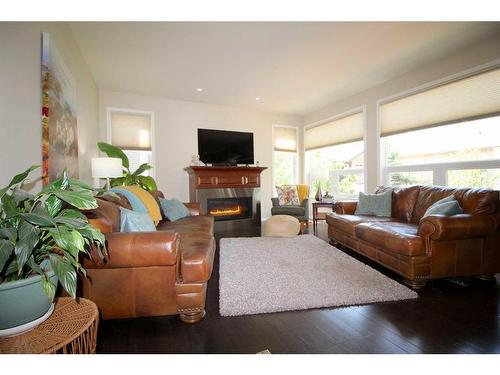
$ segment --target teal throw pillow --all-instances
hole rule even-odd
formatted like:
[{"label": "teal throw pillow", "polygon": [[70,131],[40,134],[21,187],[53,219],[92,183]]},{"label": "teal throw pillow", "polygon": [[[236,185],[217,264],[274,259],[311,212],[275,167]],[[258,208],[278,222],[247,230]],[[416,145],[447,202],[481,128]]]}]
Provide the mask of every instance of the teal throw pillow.
[{"label": "teal throw pillow", "polygon": [[428,208],[422,218],[432,215],[441,215],[450,216],[464,213],[463,210],[458,202],[455,197],[451,195],[436,202]]},{"label": "teal throw pillow", "polygon": [[357,215],[366,215],[382,217],[391,217],[392,201],[392,189],[384,192],[380,194],[366,194],[362,192],[359,193],[359,198],[357,206],[355,213]]},{"label": "teal throw pillow", "polygon": [[134,211],[121,207],[120,208],[120,232],[144,232],[157,231],[153,221],[148,213],[143,213]]},{"label": "teal throw pillow", "polygon": [[160,198],[160,202],[161,208],[166,218],[171,221],[175,221],[182,218],[189,216],[189,211],[183,203],[176,199],[168,199]]}]

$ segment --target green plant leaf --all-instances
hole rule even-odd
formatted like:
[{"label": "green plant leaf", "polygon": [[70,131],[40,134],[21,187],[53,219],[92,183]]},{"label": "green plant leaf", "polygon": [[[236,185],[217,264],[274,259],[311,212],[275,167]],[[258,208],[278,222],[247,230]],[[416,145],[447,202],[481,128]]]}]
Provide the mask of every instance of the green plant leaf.
[{"label": "green plant leaf", "polygon": [[31,172],[40,167],[37,165],[33,165],[23,172],[13,177],[8,186],[0,190],[0,198],[4,196],[4,195],[11,187],[24,181],[28,176]]},{"label": "green plant leaf", "polygon": [[20,203],[30,199],[34,198],[34,196],[28,192],[24,190],[18,188],[14,188],[12,192],[12,198],[13,202],[17,205]]},{"label": "green plant leaf", "polygon": [[152,166],[147,163],[144,163],[140,165],[134,173],[133,171],[133,175],[138,176],[142,174],[144,172],[148,170],[152,169]]},{"label": "green plant leaf", "polygon": [[54,272],[57,276],[61,284],[68,294],[74,298],[76,298],[77,277],[75,268],[73,266],[68,260],[58,255],[54,254],[50,254],[50,261],[52,268]]},{"label": "green plant leaf", "polygon": [[113,157],[122,159],[122,164],[124,168],[129,169],[129,160],[125,153],[119,148],[110,144],[103,142],[98,142],[97,144],[99,149],[109,157]]},{"label": "green plant leaf", "polygon": [[74,218],[62,216],[58,216],[55,218],[55,222],[59,224],[63,224],[73,229],[79,229],[84,227],[88,224],[86,220],[82,220],[81,218]]},{"label": "green plant leaf", "polygon": [[57,196],[53,195],[51,195],[46,199],[45,203],[45,207],[50,215],[53,217],[57,215],[61,209],[62,207],[62,201]]},{"label": "green plant leaf", "polygon": [[20,213],[19,215],[25,220],[30,223],[34,225],[45,227],[55,227],[56,223],[53,218],[49,215],[45,215],[41,213]]},{"label": "green plant leaf", "polygon": [[125,178],[121,177],[119,178],[114,178],[110,179],[110,183],[111,187],[123,186],[125,181]]},{"label": "green plant leaf", "polygon": [[70,230],[65,227],[60,227],[57,229],[50,229],[49,232],[59,248],[66,252],[70,253],[76,260],[80,251],[85,253],[85,246],[83,237],[80,233],[75,230]]},{"label": "green plant leaf", "polygon": [[5,215],[5,219],[8,219],[18,214],[17,210],[16,205],[13,200],[9,195],[6,194],[2,196],[1,201],[2,205],[1,209],[4,211]]},{"label": "green plant leaf", "polygon": [[57,286],[52,283],[48,277],[44,274],[42,275],[41,284],[42,288],[50,300],[54,300],[53,299],[55,295],[56,289]]},{"label": "green plant leaf", "polygon": [[86,216],[81,212],[77,210],[73,209],[65,209],[60,212],[59,216],[65,217],[69,218],[80,219],[88,223],[88,220]]},{"label": "green plant leaf", "polygon": [[139,181],[141,186],[145,189],[151,191],[155,191],[157,190],[157,186],[155,180],[150,176],[138,176]]},{"label": "green plant leaf", "polygon": [[87,190],[93,190],[92,187],[85,182],[81,180],[77,179],[73,179],[71,178],[69,179],[70,187],[78,186],[77,187]]},{"label": "green plant leaf", "polygon": [[91,191],[76,191],[64,190],[62,191],[55,191],[54,194],[58,197],[64,201],[77,208],[82,210],[93,209],[98,208],[97,202],[93,196]]},{"label": "green plant leaf", "polygon": [[18,274],[20,274],[29,257],[32,253],[35,247],[39,240],[39,231],[36,227],[32,225],[27,222],[23,222],[19,229],[19,239],[15,246],[14,251],[16,255],[17,260]]},{"label": "green plant leaf", "polygon": [[0,239],[0,275],[2,270],[10,257],[14,249],[14,245],[9,241],[8,240]]},{"label": "green plant leaf", "polygon": [[17,237],[17,230],[13,227],[6,227],[4,228],[0,228],[0,238],[8,239],[8,240],[12,242],[12,243],[16,241]]},{"label": "green plant leaf", "polygon": [[99,243],[102,245],[106,244],[105,243],[105,236],[98,230],[90,225],[87,225],[87,226],[78,230],[83,236]]},{"label": "green plant leaf", "polygon": [[64,169],[60,176],[54,181],[45,187],[42,191],[43,192],[51,192],[59,190],[66,190],[69,186],[69,178],[67,174],[66,169]]}]

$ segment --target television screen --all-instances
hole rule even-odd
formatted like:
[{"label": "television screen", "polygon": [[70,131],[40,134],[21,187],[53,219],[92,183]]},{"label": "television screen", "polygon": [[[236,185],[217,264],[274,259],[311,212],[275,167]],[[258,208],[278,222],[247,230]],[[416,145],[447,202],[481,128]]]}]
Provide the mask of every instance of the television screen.
[{"label": "television screen", "polygon": [[245,164],[254,164],[253,141],[253,133],[245,132],[227,131],[207,129],[198,129],[198,153],[200,160],[206,164],[230,165]]}]

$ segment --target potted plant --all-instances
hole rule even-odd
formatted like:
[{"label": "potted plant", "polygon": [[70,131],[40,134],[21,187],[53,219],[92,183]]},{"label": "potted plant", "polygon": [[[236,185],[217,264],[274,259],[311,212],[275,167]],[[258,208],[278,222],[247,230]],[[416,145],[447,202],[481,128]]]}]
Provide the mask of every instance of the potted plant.
[{"label": "potted plant", "polygon": [[97,203],[92,188],[82,181],[69,178],[64,170],[59,178],[34,195],[21,190],[30,173],[38,167],[33,166],[22,173],[16,175],[6,187],[0,190],[0,335],[18,334],[39,324],[50,315],[56,288],[59,283],[69,295],[75,298],[77,285],[77,271],[85,275],[85,271],[80,262],[81,255],[89,255],[92,248],[101,259],[105,250],[105,239],[102,233],[91,226],[85,216],[79,211],[97,208]]},{"label": "potted plant", "polygon": [[141,164],[134,172],[130,171],[130,163],[127,156],[120,148],[104,142],[98,142],[97,144],[99,149],[109,157],[118,158],[122,159],[123,171],[123,177],[113,178],[110,179],[110,187],[135,185],[149,191],[157,191],[157,186],[155,180],[150,176],[143,176],[141,174],[153,167],[147,163]]}]

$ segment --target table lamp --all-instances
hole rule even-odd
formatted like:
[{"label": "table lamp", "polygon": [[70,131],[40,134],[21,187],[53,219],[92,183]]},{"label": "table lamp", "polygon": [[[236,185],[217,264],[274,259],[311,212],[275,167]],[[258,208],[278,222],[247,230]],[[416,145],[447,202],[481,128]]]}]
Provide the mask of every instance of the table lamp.
[{"label": "table lamp", "polygon": [[92,177],[96,179],[105,178],[107,182],[107,189],[111,188],[110,187],[110,178],[115,178],[123,176],[123,172],[122,161],[120,158],[99,157],[97,158],[92,158],[91,163],[91,167]]}]

